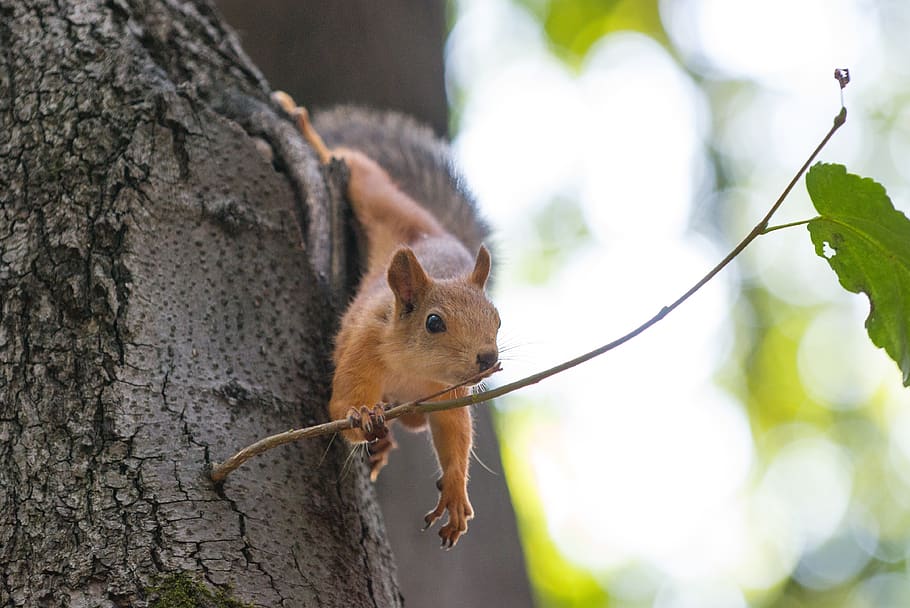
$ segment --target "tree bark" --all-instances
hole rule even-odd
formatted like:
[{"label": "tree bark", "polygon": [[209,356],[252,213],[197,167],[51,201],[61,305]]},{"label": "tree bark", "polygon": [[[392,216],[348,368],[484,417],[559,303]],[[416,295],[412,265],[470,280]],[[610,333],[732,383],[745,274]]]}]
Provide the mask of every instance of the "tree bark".
[{"label": "tree bark", "polygon": [[373,490],[360,466],[345,467],[346,450],[338,442],[310,441],[280,448],[238,470],[219,488],[209,483],[205,467],[264,434],[324,420],[330,375],[330,339],[347,277],[335,175],[325,177],[290,125],[275,115],[267,103],[268,87],[205,0],[83,0],[0,0],[0,335],[0,606],[144,606],[164,573],[188,572],[212,585],[231,584],[238,599],[263,606],[396,606],[402,603]]}]

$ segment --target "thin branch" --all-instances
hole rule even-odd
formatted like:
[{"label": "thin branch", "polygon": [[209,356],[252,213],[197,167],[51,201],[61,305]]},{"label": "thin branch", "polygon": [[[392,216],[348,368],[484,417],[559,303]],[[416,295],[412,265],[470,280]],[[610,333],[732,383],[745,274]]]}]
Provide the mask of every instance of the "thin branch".
[{"label": "thin branch", "polygon": [[567,370],[616,348],[640,334],[661,320],[695,293],[723,269],[766,229],[770,219],[779,208],[792,189],[833,135],[846,121],[846,109],[842,107],[831,128],[788,184],[774,204],[762,219],[752,230],[727,256],[673,303],[663,308],[655,315],[639,326],[623,336],[601,347],[573,359],[509,384],[454,400],[418,404],[416,411],[425,412],[433,412],[480,403],[515,391]]},{"label": "thin branch", "polygon": [[797,226],[808,224],[812,219],[808,219],[784,224],[767,227],[761,232],[761,235],[765,235],[774,231]]},{"label": "thin branch", "polygon": [[[509,384],[457,399],[426,402],[461,386],[474,383],[480,379],[470,379],[425,398],[392,407],[385,412],[385,419],[390,420],[409,413],[429,413],[477,404],[502,396],[533,384],[574,367],[612,350],[637,336],[660,321],[700,289],[724,268],[761,234],[786,226],[768,228],[768,223],[798,181],[834,134],[846,122],[847,108],[842,107],[831,128],[788,184],[764,217],[730,253],[679,298],[632,331],[609,343],[573,359]],[[212,481],[219,482],[248,459],[276,446],[301,439],[340,432],[352,428],[352,423],[348,418],[301,429],[292,430],[265,438],[245,448],[221,464],[214,463],[211,472]],[[498,370],[498,366],[493,370],[488,370],[483,376]]]},{"label": "thin branch", "polygon": [[[225,479],[227,475],[251,458],[272,448],[301,439],[336,433],[353,428],[355,428],[350,419],[341,419],[300,429],[295,429],[269,436],[254,443],[241,450],[222,463],[213,463],[210,477],[216,483]],[[493,368],[479,373],[459,383],[452,385],[434,393],[409,402],[394,406],[384,412],[384,420],[391,420],[406,414],[422,411],[417,405],[434,399],[456,389],[475,384],[501,370],[501,366],[497,363]]]}]

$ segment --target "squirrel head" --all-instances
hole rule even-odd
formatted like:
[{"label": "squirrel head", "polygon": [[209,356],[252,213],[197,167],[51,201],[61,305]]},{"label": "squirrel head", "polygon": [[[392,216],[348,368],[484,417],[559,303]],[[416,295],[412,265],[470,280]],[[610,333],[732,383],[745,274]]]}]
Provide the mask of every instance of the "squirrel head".
[{"label": "squirrel head", "polygon": [[387,273],[388,283],[395,297],[394,314],[390,327],[389,343],[395,353],[388,360],[393,361],[397,372],[410,375],[417,378],[449,385],[458,383],[492,367],[498,362],[497,336],[500,323],[499,313],[483,291],[491,269],[490,253],[481,245],[472,271],[465,275],[444,279],[434,279],[427,274],[411,249],[404,246],[394,254]]}]

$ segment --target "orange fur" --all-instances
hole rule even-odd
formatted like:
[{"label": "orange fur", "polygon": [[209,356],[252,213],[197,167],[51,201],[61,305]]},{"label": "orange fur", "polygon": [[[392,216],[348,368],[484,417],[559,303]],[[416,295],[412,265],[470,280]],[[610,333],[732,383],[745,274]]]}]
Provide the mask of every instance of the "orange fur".
[{"label": "orange fur", "polygon": [[[438,483],[440,496],[436,507],[425,516],[425,521],[428,527],[448,510],[449,519],[439,532],[443,546],[453,547],[460,535],[467,531],[467,522],[474,517],[473,509],[467,495],[467,474],[472,443],[472,424],[470,412],[466,407],[432,413],[428,418],[435,448],[443,473]],[[457,389],[438,399],[451,399],[467,395],[469,389]]]},{"label": "orange fur", "polygon": [[[367,268],[357,293],[342,319],[334,353],[335,367],[329,413],[332,419],[349,418],[369,426],[367,412],[381,402],[403,402],[433,394],[493,366],[498,358],[497,335],[500,321],[498,313],[483,291],[491,268],[489,252],[482,246],[474,257],[463,244],[445,230],[435,217],[400,189],[384,169],[362,152],[348,148],[328,149],[309,122],[306,111],[296,107],[288,96],[281,94],[274,97],[298,122],[301,132],[325,163],[333,156],[344,160],[350,170],[347,197],[365,232],[368,247]],[[424,517],[428,527],[448,511],[448,520],[439,532],[443,546],[452,547],[466,531],[473,512],[467,493],[468,471],[473,432],[469,408],[400,417],[403,426],[415,430],[429,426],[442,474],[438,484],[440,495],[437,506]],[[375,429],[353,428],[344,432],[345,439],[355,443],[378,439],[371,454],[373,479],[386,462],[395,440]],[[467,395],[470,389],[460,387],[436,399],[441,400]],[[430,331],[430,316],[438,316],[445,328],[440,331]]]}]

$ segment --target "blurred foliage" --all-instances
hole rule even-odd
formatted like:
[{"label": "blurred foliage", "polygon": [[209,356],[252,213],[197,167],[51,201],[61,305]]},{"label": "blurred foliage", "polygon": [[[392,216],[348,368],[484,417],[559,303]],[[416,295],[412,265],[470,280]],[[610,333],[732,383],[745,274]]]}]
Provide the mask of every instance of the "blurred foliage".
[{"label": "blurred foliage", "polygon": [[813,308],[796,307],[774,297],[764,289],[756,287],[744,291],[746,305],[751,305],[754,317],[754,323],[748,344],[753,345],[744,360],[730,360],[730,365],[747,369],[741,399],[746,405],[755,435],[760,436],[783,424],[794,422],[804,422],[824,430],[831,422],[831,412],[809,396],[800,378],[797,363],[799,345],[810,320],[817,311]]},{"label": "blurred foliage", "polygon": [[571,66],[578,67],[594,44],[610,33],[625,30],[641,32],[664,44],[668,41],[660,17],[657,0],[518,0],[518,3],[530,10],[543,25],[554,52]]},{"label": "blurred foliage", "polygon": [[532,242],[520,252],[521,256],[516,266],[520,279],[529,284],[543,285],[550,280],[555,272],[564,267],[572,255],[591,241],[591,233],[577,200],[562,198],[554,199],[536,213],[529,238]]},{"label": "blurred foliage", "polygon": [[498,433],[503,436],[507,429],[510,442],[501,444],[503,466],[507,474],[512,501],[516,508],[529,576],[533,583],[540,605],[555,608],[567,608],[579,606],[593,606],[604,608],[610,606],[608,594],[593,575],[567,560],[555,545],[549,533],[541,501],[535,490],[536,485],[532,464],[524,459],[534,441],[534,429],[539,429],[542,419],[535,402],[523,401],[518,397],[512,401],[519,407],[511,407],[506,411],[499,411],[495,419]]},{"label": "blurred foliage", "polygon": [[[863,404],[823,403],[808,390],[798,368],[801,341],[823,306],[800,306],[783,301],[755,279],[746,280],[734,312],[737,335],[727,367],[719,372],[718,383],[741,400],[748,414],[757,451],[752,480],[758,484],[780,452],[803,437],[822,437],[844,452],[852,468],[850,504],[840,529],[819,547],[806,548],[789,577],[765,589],[743,589],[750,606],[794,608],[904,606],[910,596],[906,547],[910,544],[910,455],[895,449],[890,431],[889,395],[880,388]],[[611,575],[587,571],[564,556],[551,537],[534,478],[533,463],[526,460],[547,422],[540,404],[518,397],[496,415],[501,434],[504,463],[524,543],[529,572],[541,608],[629,606],[609,594]],[[662,25],[657,0],[511,0],[529,11],[543,27],[553,54],[571,68],[578,69],[596,43],[610,33],[627,29],[648,35],[667,48],[670,55],[680,60]],[[528,246],[517,264],[521,280],[538,285],[550,279],[591,236],[578,203],[569,199],[554,200],[535,215]],[[729,100],[755,90],[758,84],[745,81],[700,78],[687,66],[681,65],[708,97],[716,114],[712,117],[715,137],[723,128]],[[880,108],[870,112],[883,131],[906,129],[906,95],[882,99]],[[716,140],[706,142],[708,158],[713,165],[714,191],[726,190],[729,179],[737,179],[736,162],[723,156]],[[840,579],[824,570],[832,565],[847,568]],[[718,217],[716,210],[696,204],[697,213]],[[838,560],[853,554],[856,563],[839,564]],[[811,244],[807,240],[806,254],[811,256]]]}]

